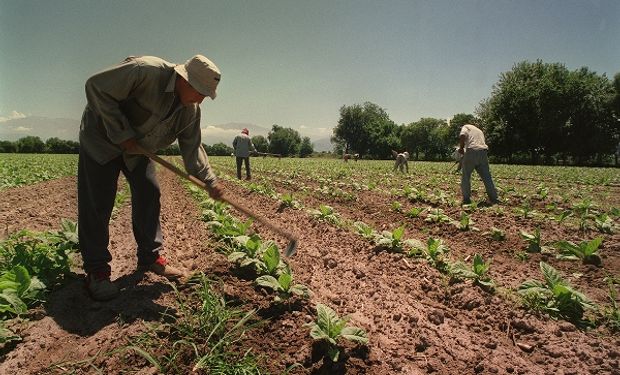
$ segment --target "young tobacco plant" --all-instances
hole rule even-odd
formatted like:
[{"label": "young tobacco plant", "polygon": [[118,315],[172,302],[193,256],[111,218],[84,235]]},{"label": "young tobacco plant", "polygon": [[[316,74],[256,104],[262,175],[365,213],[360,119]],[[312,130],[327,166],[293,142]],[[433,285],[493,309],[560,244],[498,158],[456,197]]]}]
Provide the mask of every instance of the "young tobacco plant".
[{"label": "young tobacco plant", "polygon": [[324,221],[336,225],[340,225],[340,219],[338,215],[331,206],[320,204],[318,210],[313,209],[308,212],[316,219],[320,221]]},{"label": "young tobacco plant", "polygon": [[260,275],[268,275],[277,276],[285,265],[281,260],[279,249],[273,241],[269,241],[263,242],[258,235],[246,236],[244,235],[235,237],[235,242],[239,244],[238,250],[231,252],[228,256],[228,261],[239,264],[239,267],[251,267]]},{"label": "young tobacco plant", "polygon": [[305,298],[309,298],[310,294],[308,287],[302,284],[294,283],[292,273],[290,268],[287,264],[281,271],[279,276],[275,277],[271,275],[265,275],[258,277],[255,281],[257,285],[271,289],[277,293],[273,300],[276,302],[280,302],[289,300],[291,296],[296,295]]},{"label": "young tobacco plant", "polygon": [[446,272],[450,269],[450,265],[446,258],[449,251],[448,247],[444,245],[442,239],[436,239],[429,237],[427,244],[426,249],[423,250],[425,258],[426,258],[430,265],[442,272]]},{"label": "young tobacco plant", "polygon": [[457,262],[452,265],[450,273],[454,277],[458,279],[468,279],[473,280],[474,284],[478,285],[484,288],[494,289],[495,285],[494,281],[487,275],[490,267],[490,262],[485,263],[481,255],[475,253],[473,260],[472,268],[461,262]]},{"label": "young tobacco plant", "polygon": [[353,223],[353,225],[361,236],[366,239],[372,239],[376,236],[377,232],[371,227],[367,224],[361,221],[358,221]]},{"label": "young tobacco plant", "polygon": [[377,247],[383,248],[387,250],[387,251],[400,253],[404,252],[406,248],[409,249],[419,247],[419,241],[412,239],[404,239],[405,226],[401,224],[401,226],[395,229],[392,232],[388,231],[383,231],[380,233],[376,233],[374,241]]},{"label": "young tobacco plant", "polygon": [[495,227],[491,227],[489,232],[485,232],[484,234],[489,235],[493,240],[497,241],[501,241],[505,240],[506,236],[505,232],[501,229]]},{"label": "young tobacco plant", "polygon": [[293,197],[292,193],[285,193],[280,196],[280,203],[281,207],[287,207],[297,209],[301,207],[301,203],[293,198]]},{"label": "young tobacco plant", "polygon": [[348,318],[339,318],[335,311],[325,305],[319,303],[316,305],[317,315],[317,321],[307,325],[311,328],[310,335],[314,340],[326,342],[327,348],[327,354],[333,362],[338,362],[340,355],[340,349],[338,346],[338,341],[344,339],[359,343],[364,345],[368,343],[368,338],[366,332],[361,328],[351,326],[347,326]]},{"label": "young tobacco plant", "polygon": [[613,220],[611,219],[607,213],[602,213],[602,214],[594,217],[595,225],[595,226],[599,231],[603,233],[612,234],[615,230],[615,226]]},{"label": "young tobacco plant", "polygon": [[615,288],[614,283],[612,279],[608,277],[604,278],[608,283],[609,287],[609,291],[608,298],[610,301],[610,307],[603,311],[606,321],[606,325],[610,328],[611,331],[616,332],[620,331],[620,308],[617,302],[617,291]]},{"label": "young tobacco plant", "polygon": [[461,211],[461,216],[459,221],[454,221],[453,223],[459,230],[463,231],[467,231],[472,230],[476,231],[480,230],[476,227],[472,225],[474,223],[469,214],[467,214],[464,210],[462,213]]},{"label": "young tobacco plant", "polygon": [[560,275],[558,271],[545,262],[540,262],[540,269],[544,278],[544,283],[537,280],[528,280],[524,282],[519,286],[518,293],[522,296],[524,305],[530,309],[548,314],[553,317],[564,319],[579,325],[584,324],[583,316],[586,309],[595,309],[595,305],[582,293],[572,288]]},{"label": "young tobacco plant", "polygon": [[541,237],[540,228],[537,227],[534,232],[534,234],[530,234],[520,229],[520,236],[526,241],[528,246],[526,250],[529,253],[536,253],[547,252],[550,250],[549,247],[542,244]]},{"label": "young tobacco plant", "polygon": [[35,276],[31,276],[26,268],[20,265],[16,265],[11,269],[3,272],[0,276],[0,317],[20,315],[26,313],[29,305],[30,306],[39,300],[46,288],[46,286]]},{"label": "young tobacco plant", "polygon": [[570,241],[560,241],[555,244],[560,249],[560,253],[557,256],[558,259],[569,260],[580,260],[585,264],[591,264],[599,266],[602,264],[602,260],[598,253],[598,250],[603,241],[601,236],[589,241],[583,241],[578,244],[576,244]]}]

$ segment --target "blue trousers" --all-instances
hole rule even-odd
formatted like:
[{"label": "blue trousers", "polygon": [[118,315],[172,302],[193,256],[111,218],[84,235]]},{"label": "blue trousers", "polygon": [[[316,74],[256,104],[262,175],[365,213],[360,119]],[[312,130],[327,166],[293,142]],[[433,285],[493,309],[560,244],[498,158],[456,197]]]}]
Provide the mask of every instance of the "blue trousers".
[{"label": "blue trousers", "polygon": [[471,176],[474,169],[478,173],[482,180],[487,194],[491,202],[496,202],[498,198],[496,189],[492,180],[491,174],[490,174],[487,150],[474,150],[468,149],[463,156],[462,162],[461,190],[464,203],[470,203],[471,195]]},{"label": "blue trousers", "polygon": [[134,170],[129,171],[121,156],[103,165],[102,166],[80,149],[78,168],[78,230],[80,249],[86,273],[102,272],[110,274],[111,269],[109,263],[112,259],[109,249],[109,223],[116,196],[119,175],[122,171],[130,187],[132,208],[132,227],[137,246],[138,265],[147,265],[153,263],[157,258],[162,247],[163,240],[160,222],[160,189],[156,178],[154,162],[145,157]]}]

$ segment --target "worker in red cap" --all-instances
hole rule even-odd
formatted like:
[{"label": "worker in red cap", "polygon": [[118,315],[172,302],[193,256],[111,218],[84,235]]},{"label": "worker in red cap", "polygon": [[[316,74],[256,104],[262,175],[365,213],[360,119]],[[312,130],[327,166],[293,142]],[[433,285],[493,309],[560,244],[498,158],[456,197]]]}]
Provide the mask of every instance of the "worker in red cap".
[{"label": "worker in red cap", "polygon": [[247,128],[243,128],[240,134],[236,136],[233,142],[234,153],[236,157],[237,177],[239,179],[241,179],[241,168],[243,163],[245,163],[246,176],[246,180],[251,180],[250,162],[249,157],[251,152],[256,152],[256,149],[252,142],[251,138],[249,136],[249,131]]}]

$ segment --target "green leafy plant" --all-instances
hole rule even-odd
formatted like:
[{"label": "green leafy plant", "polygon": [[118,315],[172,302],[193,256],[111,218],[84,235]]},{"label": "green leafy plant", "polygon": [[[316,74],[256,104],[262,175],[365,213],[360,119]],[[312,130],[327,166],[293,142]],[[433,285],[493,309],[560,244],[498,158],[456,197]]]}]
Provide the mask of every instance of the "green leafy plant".
[{"label": "green leafy plant", "polygon": [[485,232],[484,234],[489,235],[493,240],[497,241],[501,241],[505,240],[506,236],[505,232],[501,229],[495,227],[491,227],[489,232]]},{"label": "green leafy plant", "polygon": [[580,260],[585,264],[601,265],[602,260],[598,254],[598,250],[603,241],[601,236],[589,241],[583,241],[578,244],[576,244],[570,241],[560,241],[555,244],[560,250],[560,254],[556,255],[558,259],[571,260]]},{"label": "green leafy plant", "polygon": [[424,208],[414,207],[411,208],[405,212],[405,216],[406,216],[410,218],[416,218],[420,216],[422,212],[426,211],[425,210]]},{"label": "green leafy plant", "polygon": [[405,226],[401,224],[401,226],[395,229],[391,232],[386,230],[375,234],[374,242],[377,246],[385,249],[392,252],[396,252],[400,253],[405,251],[407,249],[419,247],[419,241],[412,239],[404,239]]},{"label": "green leafy plant", "polygon": [[617,302],[617,292],[612,278],[606,277],[605,279],[607,282],[609,287],[608,298],[610,302],[610,307],[604,310],[603,313],[606,319],[606,323],[610,330],[616,332],[620,331],[620,308]]},{"label": "green leafy plant", "polygon": [[421,241],[417,241],[416,245],[411,248],[407,255],[411,257],[422,258],[426,259],[429,264],[441,272],[446,273],[450,270],[451,266],[447,258],[449,252],[449,248],[443,244],[443,240],[430,237],[424,245]]},{"label": "green leafy plant", "polygon": [[347,326],[348,318],[340,318],[334,310],[327,306],[320,303],[316,305],[317,315],[317,321],[307,325],[311,328],[310,335],[314,340],[322,341],[326,343],[327,347],[327,356],[334,362],[338,362],[340,355],[340,349],[338,346],[338,340],[345,339],[364,345],[368,343],[368,338],[366,332],[361,328],[351,326]]},{"label": "green leafy plant", "polygon": [[425,221],[435,223],[447,223],[452,222],[452,220],[449,216],[445,215],[442,209],[437,208],[435,209],[431,209],[427,214],[427,218],[426,216]]},{"label": "green leafy plant", "polygon": [[599,231],[603,233],[611,234],[615,231],[615,226],[613,221],[611,217],[607,214],[606,213],[602,213],[602,214],[594,217],[595,225],[595,226]]},{"label": "green leafy plant", "polygon": [[277,294],[274,298],[274,302],[280,302],[285,300],[289,300],[292,295],[297,295],[305,298],[309,298],[310,294],[308,287],[302,284],[294,283],[292,274],[290,267],[286,266],[277,278],[271,275],[264,275],[259,277],[254,281],[259,285],[271,289]]},{"label": "green leafy plant", "polygon": [[552,215],[551,218],[556,221],[560,224],[564,222],[565,220],[571,216],[572,216],[573,212],[570,210],[562,210],[556,215]]},{"label": "green leafy plant", "polygon": [[42,295],[46,287],[36,276],[31,276],[26,268],[20,265],[16,265],[11,269],[3,272],[0,276],[0,316],[7,316],[7,314],[18,315],[24,314],[33,303],[38,302],[38,298]]},{"label": "green leafy plant", "polygon": [[549,189],[542,183],[541,182],[536,188],[537,199],[541,200],[541,201],[546,199],[548,197],[549,193]]},{"label": "green leafy plant", "polygon": [[461,211],[461,216],[459,221],[455,221],[453,222],[454,224],[459,230],[464,231],[474,230],[476,231],[479,229],[471,224],[473,224],[473,220],[471,219],[469,213],[468,215],[465,211]]},{"label": "green leafy plant", "polygon": [[526,250],[529,253],[534,253],[547,252],[550,250],[548,246],[542,244],[540,228],[537,227],[534,232],[534,234],[530,234],[520,229],[520,236],[526,241],[528,246]]},{"label": "green leafy plant", "polygon": [[252,220],[250,219],[242,223],[230,215],[226,215],[219,218],[220,221],[211,221],[207,223],[216,237],[225,243],[230,245],[234,243],[234,239],[239,236],[245,235],[249,230],[252,224]]},{"label": "green leafy plant", "polygon": [[551,316],[561,318],[579,325],[583,323],[583,316],[586,309],[594,309],[595,305],[583,294],[572,288],[567,282],[563,280],[558,271],[544,262],[540,262],[540,269],[544,278],[544,283],[537,280],[529,280],[522,283],[517,291],[522,297],[525,306],[533,310],[547,313]]},{"label": "green leafy plant", "polygon": [[301,203],[293,198],[293,197],[292,193],[286,193],[281,195],[280,199],[280,203],[281,207],[285,207],[294,208],[296,209],[301,207]]},{"label": "green leafy plant", "polygon": [[259,236],[254,234],[250,236],[243,235],[235,237],[235,242],[239,244],[238,250],[231,252],[228,256],[228,260],[239,265],[241,267],[251,267],[260,275],[268,275],[277,276],[285,265],[281,260],[279,249],[273,241],[262,241]]},{"label": "green leafy plant", "polygon": [[461,262],[457,262],[452,265],[450,273],[454,277],[458,279],[468,279],[473,280],[474,284],[479,285],[483,287],[492,289],[495,285],[492,279],[487,274],[490,268],[490,263],[485,263],[481,255],[475,253],[473,260],[473,265],[470,267]]},{"label": "green leafy plant", "polygon": [[398,212],[402,212],[402,205],[401,203],[397,201],[393,201],[391,204],[390,209],[393,211]]},{"label": "green leafy plant", "polygon": [[316,219],[320,221],[324,221],[336,225],[340,225],[340,219],[338,215],[331,206],[320,204],[318,210],[313,209],[308,212]]},{"label": "green leafy plant", "polygon": [[376,236],[376,231],[366,223],[359,221],[355,221],[353,225],[359,234],[366,239],[372,239]]}]

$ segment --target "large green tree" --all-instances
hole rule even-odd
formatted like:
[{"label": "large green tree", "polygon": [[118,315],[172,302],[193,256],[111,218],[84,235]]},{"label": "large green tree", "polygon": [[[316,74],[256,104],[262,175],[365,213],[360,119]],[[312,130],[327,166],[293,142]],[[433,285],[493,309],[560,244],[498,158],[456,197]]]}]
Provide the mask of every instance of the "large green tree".
[{"label": "large green tree", "polygon": [[411,123],[403,128],[401,135],[401,140],[403,148],[413,155],[416,160],[420,158],[420,153],[424,153],[424,158],[428,160],[432,160],[444,157],[449,153],[451,143],[447,143],[449,129],[446,120],[431,118],[421,118],[419,121]]},{"label": "large green tree", "polygon": [[258,136],[253,136],[251,139],[255,147],[258,152],[262,152],[264,153],[269,152],[269,145],[268,141],[265,137],[261,135],[256,135]]},{"label": "large green tree", "polygon": [[271,153],[280,154],[283,156],[290,156],[298,154],[301,143],[301,138],[298,132],[291,128],[285,128],[278,125],[274,124],[271,131],[268,133],[269,149]]},{"label": "large green tree", "polygon": [[310,155],[314,152],[314,149],[311,141],[309,137],[303,137],[302,141],[299,148],[299,156],[302,158],[306,157]]},{"label": "large green tree", "polygon": [[612,153],[613,139],[618,136],[617,124],[613,124],[612,109],[613,87],[608,79],[584,68],[571,72],[561,63],[545,63],[539,60],[535,62],[526,61],[515,64],[512,70],[501,74],[498,82],[494,85],[491,97],[482,101],[477,109],[477,115],[481,118],[487,139],[493,150],[493,154],[503,156],[510,160],[515,155],[528,155],[531,163],[538,163],[542,155],[548,163],[556,156],[571,155],[577,163],[589,161],[595,154],[600,161],[601,155]]},{"label": "large green tree", "polygon": [[17,149],[19,153],[44,153],[45,149],[45,144],[39,137],[35,136],[28,136],[18,139],[16,142]]},{"label": "large green tree", "polygon": [[370,102],[366,102],[362,105],[357,104],[353,105],[340,107],[340,118],[337,125],[333,131],[332,142],[343,145],[346,153],[358,153],[362,155],[370,154],[374,157],[387,157],[390,153],[390,149],[396,147],[400,146],[396,124],[389,117],[386,111],[376,104]]}]

